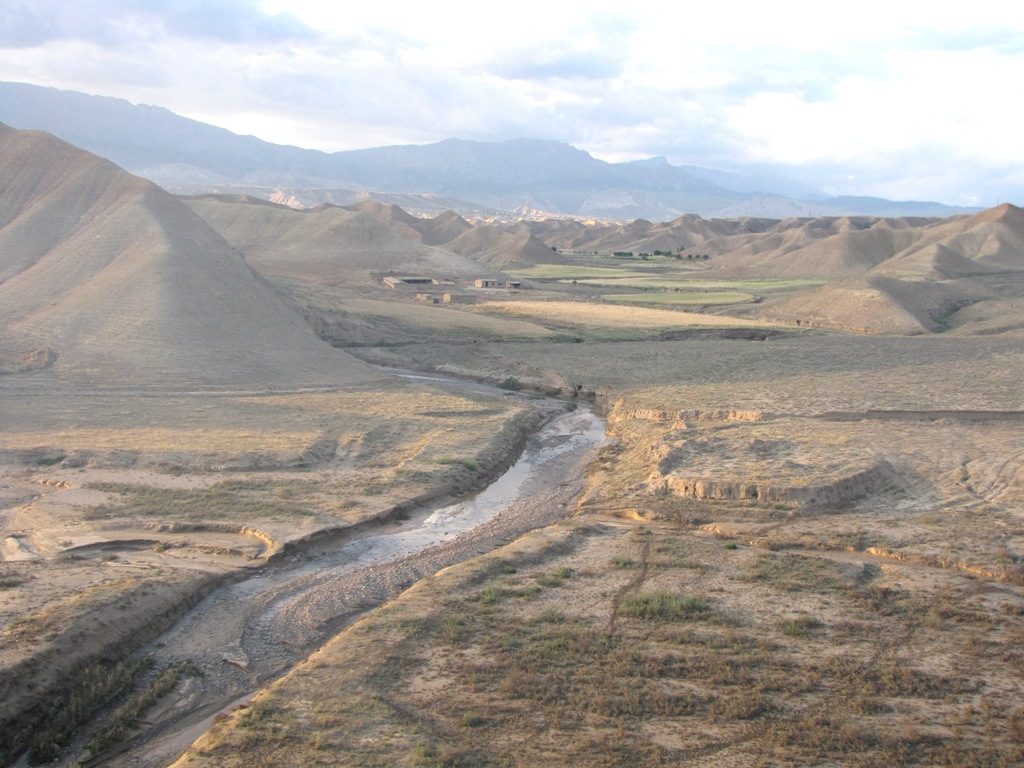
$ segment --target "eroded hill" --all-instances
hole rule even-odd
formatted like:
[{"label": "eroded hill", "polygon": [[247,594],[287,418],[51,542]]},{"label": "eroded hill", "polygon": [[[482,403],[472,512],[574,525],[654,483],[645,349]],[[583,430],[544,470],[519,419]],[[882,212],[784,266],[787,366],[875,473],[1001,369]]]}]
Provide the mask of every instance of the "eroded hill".
[{"label": "eroded hill", "polygon": [[112,164],[42,133],[20,132],[4,127],[0,134],[0,369],[8,371],[50,367],[56,375],[96,383],[182,385],[186,383],[281,383],[306,384],[369,381],[380,377],[360,362],[343,354],[325,355],[327,349],[306,324],[242,258],[238,252],[178,200],[147,181],[129,175]]}]

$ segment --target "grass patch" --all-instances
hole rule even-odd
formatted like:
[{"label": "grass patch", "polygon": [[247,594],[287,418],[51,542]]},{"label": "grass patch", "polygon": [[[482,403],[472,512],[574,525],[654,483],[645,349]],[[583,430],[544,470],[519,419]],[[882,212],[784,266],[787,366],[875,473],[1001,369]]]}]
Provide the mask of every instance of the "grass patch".
[{"label": "grass patch", "polygon": [[567,567],[560,567],[550,574],[546,573],[538,574],[535,578],[538,585],[545,587],[560,587],[566,579],[570,579],[573,574],[572,569]]},{"label": "grass patch", "polygon": [[65,692],[61,699],[49,709],[44,723],[39,726],[31,738],[28,761],[33,765],[48,763],[56,759],[62,749],[70,743],[79,727],[91,718],[97,709],[108,702],[121,696],[128,690],[135,676],[148,667],[148,662],[138,659],[111,663],[94,663],[82,667],[65,682]]},{"label": "grass patch", "polygon": [[711,614],[711,602],[706,598],[690,595],[679,595],[663,591],[649,593],[640,593],[623,598],[619,606],[619,613],[623,616],[656,621],[675,621],[703,618]]},{"label": "grass patch", "polygon": [[808,637],[812,635],[823,626],[821,622],[810,616],[801,616],[782,621],[779,625],[780,630],[786,635],[792,637]]},{"label": "grass patch", "polygon": [[[483,311],[533,318],[539,322],[565,327],[589,329],[593,328],[615,331],[615,338],[633,338],[642,330],[695,327],[729,328],[734,327],[747,327],[760,328],[773,326],[771,322],[709,314],[665,307],[643,307],[628,305],[620,305],[609,302],[592,302],[553,300],[524,300],[520,301],[490,301],[480,306]],[[595,338],[607,338],[603,335]]]},{"label": "grass patch", "polygon": [[778,589],[794,592],[801,591],[824,592],[845,589],[847,586],[836,572],[836,565],[826,559],[787,554],[779,555],[759,555],[757,559],[747,565],[741,574],[741,578],[747,581],[762,582]]},{"label": "grass patch", "polygon": [[348,315],[371,318],[375,325],[382,326],[384,330],[398,329],[419,334],[428,334],[432,337],[490,337],[506,340],[551,338],[554,334],[550,330],[529,322],[482,316],[477,313],[418,302],[414,303],[405,301],[366,299],[350,297],[332,298],[321,288],[304,288],[297,293],[298,298],[305,304],[331,312],[341,312]]},{"label": "grass patch", "polygon": [[145,688],[131,695],[115,712],[109,724],[88,742],[87,749],[94,754],[101,752],[123,741],[128,734],[137,726],[142,715],[173,689],[182,677],[188,675],[194,676],[198,673],[191,664],[185,662],[170,666],[162,672]]}]

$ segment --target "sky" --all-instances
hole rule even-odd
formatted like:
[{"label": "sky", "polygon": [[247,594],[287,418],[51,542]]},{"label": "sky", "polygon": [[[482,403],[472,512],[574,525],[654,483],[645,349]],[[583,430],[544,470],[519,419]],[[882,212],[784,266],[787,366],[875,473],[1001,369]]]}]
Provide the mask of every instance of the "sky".
[{"label": "sky", "polygon": [[1024,204],[1024,98],[1024,3],[965,1],[754,2],[654,3],[647,0],[570,2],[306,2],[295,0],[6,0],[0,19],[0,80],[26,82],[160,105],[185,116],[274,142],[331,150],[465,138],[489,141],[523,137],[564,141],[611,162],[663,155],[672,163],[784,175],[832,194],[861,194],[982,206],[1008,201]]}]

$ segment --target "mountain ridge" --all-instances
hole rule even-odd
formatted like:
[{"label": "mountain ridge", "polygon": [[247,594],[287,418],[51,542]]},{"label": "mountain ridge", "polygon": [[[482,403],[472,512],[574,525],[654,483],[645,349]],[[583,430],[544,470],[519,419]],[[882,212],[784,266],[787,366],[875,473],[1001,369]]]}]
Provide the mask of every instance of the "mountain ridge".
[{"label": "mountain ridge", "polygon": [[946,216],[975,210],[924,202],[896,202],[873,198],[823,198],[792,180],[673,165],[657,158],[631,163],[608,163],[562,142],[528,139],[484,143],[455,138],[425,145],[401,145],[331,153],[271,143],[185,118],[162,107],[132,104],[124,100],[19,83],[0,83],[0,120],[17,128],[45,130],[176,192],[230,192],[237,187],[287,188],[310,190],[349,188],[375,194],[411,193],[442,196],[501,211],[539,211],[596,218],[671,220],[686,212],[715,217],[859,214]]}]

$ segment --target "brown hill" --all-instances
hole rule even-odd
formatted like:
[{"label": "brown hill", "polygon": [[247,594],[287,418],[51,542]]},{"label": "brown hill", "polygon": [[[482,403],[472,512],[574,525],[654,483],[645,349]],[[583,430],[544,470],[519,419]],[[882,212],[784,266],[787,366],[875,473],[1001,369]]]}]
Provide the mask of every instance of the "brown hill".
[{"label": "brown hill", "polygon": [[519,225],[510,230],[490,225],[481,225],[468,230],[443,246],[448,250],[472,259],[478,263],[497,269],[534,265],[540,263],[559,263],[563,260],[557,253],[534,236],[527,226]]},{"label": "brown hill", "polygon": [[609,253],[617,250],[639,252],[662,250],[676,251],[702,245],[717,238],[741,234],[762,233],[779,222],[772,220],[747,218],[706,220],[699,216],[688,214],[667,222],[656,223],[641,218],[625,224],[606,224],[586,225],[580,222],[561,220],[548,220],[527,223],[532,232],[545,243],[564,249]]},{"label": "brown hill", "polygon": [[967,281],[902,280],[881,275],[872,275],[844,280],[835,280],[814,291],[798,295],[768,309],[766,314],[771,317],[801,322],[804,326],[813,325],[842,328],[862,332],[912,335],[942,330],[947,318],[962,308],[989,297],[987,292]]},{"label": "brown hill", "polygon": [[[973,270],[982,273],[997,270],[1024,270],[1024,210],[1008,203],[971,216],[956,217],[924,230],[916,243],[897,256],[905,260],[921,251],[931,249],[935,250],[935,256],[922,260],[926,265],[936,258],[961,271]],[[967,264],[963,259],[970,259],[974,264]]]},{"label": "brown hill", "polygon": [[953,331],[960,333],[994,333],[1024,328],[1024,210],[1012,205],[1004,205],[974,215],[942,219],[908,217],[887,219],[863,216],[795,218],[772,220],[758,218],[707,220],[697,216],[682,216],[671,222],[654,223],[640,219],[626,224],[587,224],[554,220],[529,223],[531,230],[547,244],[567,249],[604,254],[619,250],[638,252],[664,250],[711,254],[711,260],[702,262],[708,278],[803,279],[828,280],[823,287],[776,297],[750,307],[749,312],[777,319],[873,332],[902,333]]},{"label": "brown hill", "polygon": [[718,267],[736,275],[822,278],[827,279],[848,277],[869,272],[904,278],[950,279],[1024,268],[1024,211],[1013,206],[1006,205],[972,216],[962,216],[944,220],[850,218],[787,220],[762,233],[751,235],[734,235],[706,242],[715,255]]},{"label": "brown hill", "polygon": [[453,240],[473,227],[472,225],[460,216],[452,211],[446,211],[431,219],[423,220],[418,229],[425,244],[432,245],[443,245]]},{"label": "brown hill", "polygon": [[486,271],[469,259],[423,243],[421,233],[410,224],[429,226],[434,220],[419,220],[394,207],[372,202],[361,204],[361,210],[328,206],[302,211],[279,206],[270,207],[211,196],[187,199],[187,204],[230,243],[245,253],[248,261],[263,274],[274,277],[323,284],[366,284],[375,282],[374,273],[401,272],[452,278],[479,276]]},{"label": "brown hill", "polygon": [[319,341],[304,323],[221,237],[174,197],[106,161],[42,133],[17,131],[0,125],[0,370],[9,372],[51,366],[55,375],[97,383],[175,386],[186,384],[330,383],[378,378],[373,369]]},{"label": "brown hill", "polygon": [[364,214],[368,217],[387,225],[391,231],[411,240],[422,240],[420,227],[423,220],[410,214],[395,204],[386,204],[372,199],[368,199],[349,206],[343,206],[347,210]]}]

